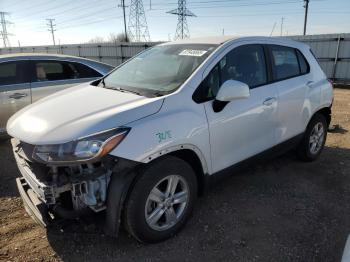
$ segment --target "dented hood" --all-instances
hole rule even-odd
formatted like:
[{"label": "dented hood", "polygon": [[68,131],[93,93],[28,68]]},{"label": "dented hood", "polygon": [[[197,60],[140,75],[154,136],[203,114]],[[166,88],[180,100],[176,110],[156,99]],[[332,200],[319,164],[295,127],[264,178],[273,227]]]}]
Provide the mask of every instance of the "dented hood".
[{"label": "dented hood", "polygon": [[163,98],[149,98],[130,93],[107,89],[87,84],[83,84],[57,93],[41,100],[21,110],[11,117],[7,124],[7,130],[8,134],[20,140],[33,145],[54,144],[69,142],[78,138],[120,126],[124,126],[128,123],[153,114],[159,111],[163,102]]}]

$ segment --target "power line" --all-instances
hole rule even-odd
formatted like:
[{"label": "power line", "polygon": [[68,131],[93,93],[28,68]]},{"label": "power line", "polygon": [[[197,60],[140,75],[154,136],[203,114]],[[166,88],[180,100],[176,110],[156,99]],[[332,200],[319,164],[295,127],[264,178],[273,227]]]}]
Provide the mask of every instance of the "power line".
[{"label": "power line", "polygon": [[[96,9],[92,12],[86,12],[80,13],[80,15],[79,16],[68,18],[70,19],[61,20],[55,24],[57,25],[55,26],[59,27],[62,25],[68,25],[75,21],[81,22],[83,23],[87,21],[91,21],[91,17],[95,17],[96,15],[96,13],[101,13],[103,12],[105,18],[107,12],[110,11],[116,12],[115,11],[115,6],[113,7],[114,6],[110,7],[105,7],[101,9]],[[27,25],[29,24],[22,26],[21,25],[21,29],[26,28],[41,28],[44,26]],[[114,13],[113,16],[115,16]],[[20,23],[23,24],[23,22]]]},{"label": "power line", "polygon": [[1,34],[2,40],[3,38],[3,43],[4,47],[10,47],[10,42],[8,36],[11,35],[7,30],[7,25],[11,23],[10,21],[6,20],[6,16],[10,14],[6,12],[0,12],[0,20],[2,31],[0,32]]},{"label": "power line", "polygon": [[113,14],[113,17],[106,17],[102,19],[94,21],[87,22],[85,23],[81,23],[77,25],[73,25],[61,27],[60,26],[59,30],[70,29],[72,28],[84,26],[98,23],[109,21],[116,19],[118,19],[122,18],[122,16],[116,17]]},{"label": "power line", "polygon": [[309,0],[304,0],[305,4],[304,6],[305,10],[304,24],[303,35],[307,34],[306,33],[307,19],[308,14],[308,10]]},{"label": "power line", "polygon": [[87,19],[91,20],[91,17],[96,14],[96,12],[105,12],[117,7],[107,7],[109,8],[97,9],[92,12],[86,13],[84,13],[76,17],[71,18],[69,19],[63,20],[57,23],[57,25],[65,24],[70,22],[83,19]]},{"label": "power line", "polygon": [[189,16],[195,17],[195,14],[188,10],[186,6],[186,0],[178,0],[178,8],[167,12],[167,13],[177,15],[178,17],[178,22],[176,31],[175,36],[175,40],[178,39],[182,39],[191,37],[189,31],[186,17]]},{"label": "power line", "polygon": [[[260,2],[244,4],[236,4],[232,5],[233,2],[227,2],[228,4],[221,5],[217,5],[214,3],[210,5],[199,4],[199,1],[194,7],[191,3],[191,9],[204,9],[211,8],[209,9],[220,8],[239,7],[261,6],[271,5],[288,4],[299,3],[302,1],[298,0],[290,0],[292,1],[288,1],[280,2],[282,1],[275,2],[277,1],[271,2]],[[163,10],[168,10],[164,8],[158,8],[156,9],[152,9],[152,11]],[[320,1],[322,0],[318,0]]]},{"label": "power line", "polygon": [[144,42],[150,41],[150,36],[149,32],[145,13],[142,0],[131,0],[130,8],[129,21],[128,27],[129,35],[130,40],[135,42],[146,41]]},{"label": "power line", "polygon": [[52,35],[53,44],[55,47],[56,43],[55,45],[55,39],[54,32],[56,31],[55,26],[56,28],[56,24],[54,24],[55,19],[46,19],[48,22],[47,26],[49,27],[48,31],[50,31]]}]

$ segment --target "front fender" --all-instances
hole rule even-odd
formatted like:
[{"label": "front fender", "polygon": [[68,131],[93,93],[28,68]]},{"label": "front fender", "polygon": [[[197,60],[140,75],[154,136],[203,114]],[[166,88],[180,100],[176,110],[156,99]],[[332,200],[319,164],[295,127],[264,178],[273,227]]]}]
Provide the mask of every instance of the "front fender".
[{"label": "front fender", "polygon": [[132,128],[127,136],[110,154],[119,157],[143,163],[147,163],[161,156],[178,150],[187,149],[194,151],[202,163],[203,172],[210,174],[211,172],[209,132],[208,126],[203,105],[189,102],[183,103],[184,107],[178,105],[178,99],[175,103],[166,98],[162,108],[158,113],[125,125]]},{"label": "front fender", "polygon": [[169,147],[163,148],[163,149],[148,156],[141,161],[143,163],[147,163],[154,160],[155,159],[172,152],[179,151],[185,149],[187,149],[193,151],[197,156],[200,160],[204,174],[207,174],[208,172],[208,166],[205,158],[203,154],[200,150],[200,149],[193,145],[189,144],[179,144],[181,145],[177,145]]}]

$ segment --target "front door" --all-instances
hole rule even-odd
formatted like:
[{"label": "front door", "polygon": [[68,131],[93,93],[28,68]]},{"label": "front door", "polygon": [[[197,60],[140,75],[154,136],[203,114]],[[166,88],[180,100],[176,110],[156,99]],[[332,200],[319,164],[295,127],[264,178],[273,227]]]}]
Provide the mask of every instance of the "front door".
[{"label": "front door", "polygon": [[6,132],[6,125],[9,118],[15,113],[19,110],[31,103],[30,82],[28,70],[26,62],[22,61],[14,61],[10,62],[4,62],[0,64],[0,133]]},{"label": "front door", "polygon": [[211,154],[213,173],[214,173],[241,161],[259,153],[275,145],[276,141],[275,133],[277,125],[276,121],[277,117],[277,88],[268,84],[267,68],[265,58],[263,46],[259,45],[243,45],[235,48],[223,57],[220,62],[216,65],[203,82],[201,86],[207,87],[208,92],[204,92],[210,97],[214,98],[222,84],[227,80],[231,79],[240,81],[246,83],[250,88],[250,97],[248,98],[235,100],[228,103],[218,102],[223,104],[214,110],[214,101],[210,100],[204,103],[209,127],[210,136]]}]

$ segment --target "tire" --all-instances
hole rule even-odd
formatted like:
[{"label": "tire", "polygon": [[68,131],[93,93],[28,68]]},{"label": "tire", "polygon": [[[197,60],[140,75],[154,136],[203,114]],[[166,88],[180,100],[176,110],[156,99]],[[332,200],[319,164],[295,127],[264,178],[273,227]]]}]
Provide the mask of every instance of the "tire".
[{"label": "tire", "polygon": [[[310,121],[305,132],[302,140],[297,149],[297,154],[299,159],[306,162],[310,162],[316,160],[322,152],[327,136],[328,125],[325,117],[321,114],[316,113]],[[317,130],[316,128],[322,128],[323,132],[321,137],[319,132],[317,136],[320,138],[315,140],[315,137]],[[317,146],[313,148],[316,142]],[[314,142],[311,141],[312,138]]]},{"label": "tire", "polygon": [[[171,156],[165,156],[149,165],[146,169],[142,171],[134,186],[128,196],[124,212],[124,224],[127,231],[140,242],[149,243],[156,243],[168,239],[178,232],[184,226],[191,214],[197,197],[197,181],[195,173],[189,164],[179,158]],[[177,185],[170,190],[169,184],[177,184],[173,182],[178,181]],[[166,196],[170,191],[174,191],[174,194],[169,193],[169,197]]]}]

